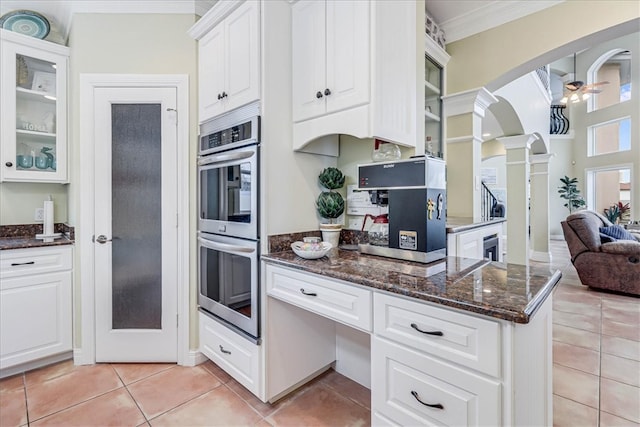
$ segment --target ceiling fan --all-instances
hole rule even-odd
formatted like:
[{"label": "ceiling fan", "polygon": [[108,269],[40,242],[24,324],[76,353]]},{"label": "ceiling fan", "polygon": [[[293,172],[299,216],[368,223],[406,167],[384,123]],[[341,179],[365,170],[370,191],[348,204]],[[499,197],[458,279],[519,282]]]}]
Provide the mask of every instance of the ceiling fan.
[{"label": "ceiling fan", "polygon": [[[578,80],[574,80],[565,84],[565,91],[563,97],[560,101],[561,104],[565,104],[570,101],[573,103],[577,103],[588,99],[592,93],[599,93],[603,91],[598,87],[610,83],[607,81],[598,82],[590,84],[586,84],[582,81]],[[573,76],[576,77],[576,55],[574,52],[574,71]]]}]

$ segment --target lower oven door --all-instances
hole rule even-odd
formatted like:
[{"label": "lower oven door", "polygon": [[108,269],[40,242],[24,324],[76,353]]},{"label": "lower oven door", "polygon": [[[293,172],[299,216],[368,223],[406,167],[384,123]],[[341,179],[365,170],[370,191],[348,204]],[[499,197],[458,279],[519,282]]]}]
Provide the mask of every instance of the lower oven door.
[{"label": "lower oven door", "polygon": [[259,275],[258,264],[259,241],[251,241],[199,232],[198,237],[199,265],[199,290],[198,303],[201,308],[221,319],[229,326],[239,332],[244,332],[255,339],[259,338],[258,318],[259,291],[258,280]]}]

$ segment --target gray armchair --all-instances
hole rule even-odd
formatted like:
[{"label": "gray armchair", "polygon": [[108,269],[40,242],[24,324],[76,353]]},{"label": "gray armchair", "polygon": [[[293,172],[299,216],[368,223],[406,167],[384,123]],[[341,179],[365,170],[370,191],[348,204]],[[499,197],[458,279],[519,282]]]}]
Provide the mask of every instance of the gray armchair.
[{"label": "gray armchair", "polygon": [[571,260],[576,269],[582,284],[594,288],[616,291],[634,295],[640,295],[640,241],[620,240],[601,244],[600,227],[613,225],[604,216],[592,211],[585,210],[570,215],[561,223],[563,231],[571,256]]}]

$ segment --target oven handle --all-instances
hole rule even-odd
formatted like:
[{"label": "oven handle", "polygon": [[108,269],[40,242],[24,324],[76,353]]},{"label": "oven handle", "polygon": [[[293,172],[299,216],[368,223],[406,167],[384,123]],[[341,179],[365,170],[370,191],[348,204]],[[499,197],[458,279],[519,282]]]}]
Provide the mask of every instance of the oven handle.
[{"label": "oven handle", "polygon": [[214,242],[210,240],[202,238],[203,237],[198,237],[198,241],[204,246],[211,249],[222,251],[229,253],[254,253],[256,249],[247,247],[228,244],[224,243]]},{"label": "oven handle", "polygon": [[246,159],[251,157],[256,153],[253,151],[235,151],[237,152],[232,152],[214,155],[209,155],[205,157],[198,160],[198,166],[208,165],[214,163],[219,163],[237,160],[241,160]]}]

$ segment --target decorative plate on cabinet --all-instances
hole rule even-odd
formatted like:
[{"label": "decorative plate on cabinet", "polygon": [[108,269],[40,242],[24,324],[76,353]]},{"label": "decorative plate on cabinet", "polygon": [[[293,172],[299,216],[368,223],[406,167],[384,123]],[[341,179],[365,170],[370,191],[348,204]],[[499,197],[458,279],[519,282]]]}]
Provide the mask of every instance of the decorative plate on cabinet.
[{"label": "decorative plate on cabinet", "polygon": [[50,25],[47,19],[37,12],[26,10],[17,10],[15,11],[9,12],[0,17],[0,27],[15,32],[41,39],[44,39],[49,33],[50,29]]}]

